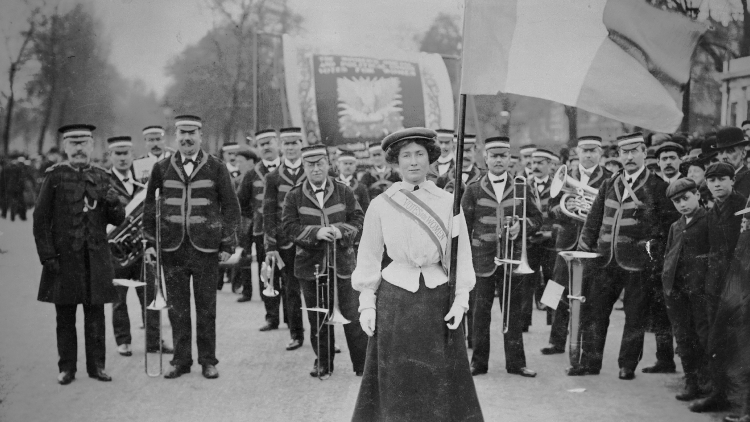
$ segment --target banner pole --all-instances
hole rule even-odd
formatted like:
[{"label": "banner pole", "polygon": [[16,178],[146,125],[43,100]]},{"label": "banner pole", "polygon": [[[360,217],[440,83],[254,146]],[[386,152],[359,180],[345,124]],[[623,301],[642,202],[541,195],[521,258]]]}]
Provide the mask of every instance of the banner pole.
[{"label": "banner pole", "polygon": [[[454,187],[453,216],[459,215],[461,210],[461,199],[463,191],[462,169],[465,128],[466,118],[467,98],[467,94],[460,94],[459,107],[457,141],[455,156],[456,162],[454,169]],[[449,275],[449,299],[448,310],[451,307],[455,298],[457,270],[457,260],[458,238],[451,233],[451,240]],[[459,229],[455,224],[450,224],[451,231]],[[453,340],[453,330],[450,330],[449,342]]]}]

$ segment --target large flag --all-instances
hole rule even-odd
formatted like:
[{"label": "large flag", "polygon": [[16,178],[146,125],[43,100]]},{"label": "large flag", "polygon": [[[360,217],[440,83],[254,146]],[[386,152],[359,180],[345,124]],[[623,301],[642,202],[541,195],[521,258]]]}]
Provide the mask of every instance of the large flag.
[{"label": "large flag", "polygon": [[641,0],[466,0],[462,65],[461,92],[465,94],[494,94],[501,92],[542,98],[581,108],[597,114],[655,131],[674,132],[682,120],[680,92],[690,78],[690,59],[699,39],[708,27],[678,14],[658,9]]}]

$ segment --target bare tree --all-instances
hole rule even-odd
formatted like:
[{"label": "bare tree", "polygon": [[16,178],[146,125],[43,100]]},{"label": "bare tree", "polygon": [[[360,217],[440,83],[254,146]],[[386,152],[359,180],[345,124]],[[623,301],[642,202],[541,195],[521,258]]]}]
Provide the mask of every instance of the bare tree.
[{"label": "bare tree", "polygon": [[31,10],[30,15],[27,19],[27,27],[20,32],[21,40],[20,46],[14,56],[12,52],[11,42],[14,37],[11,35],[5,35],[5,42],[8,52],[10,63],[8,73],[8,92],[3,92],[2,94],[6,101],[5,114],[5,119],[2,137],[4,155],[8,155],[10,142],[11,131],[14,109],[16,101],[15,88],[16,77],[28,61],[32,58],[31,51],[32,41],[39,22],[39,17],[41,14],[41,7],[37,6]]}]

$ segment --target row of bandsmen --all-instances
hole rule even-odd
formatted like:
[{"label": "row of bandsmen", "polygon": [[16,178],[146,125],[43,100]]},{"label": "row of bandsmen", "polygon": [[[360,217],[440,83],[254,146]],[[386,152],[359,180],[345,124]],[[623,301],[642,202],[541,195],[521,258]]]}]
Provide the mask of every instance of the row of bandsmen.
[{"label": "row of bandsmen", "polygon": [[[359,240],[363,216],[371,195],[377,195],[400,178],[385,162],[385,154],[377,146],[369,149],[374,165],[359,181],[354,176],[357,158],[347,152],[338,158],[339,175],[335,181],[329,175],[326,147],[304,147],[300,128],[261,131],[256,137],[262,160],[243,178],[237,198],[230,165],[202,151],[202,121],[198,116],[182,115],[175,119],[176,154],[167,151],[164,127],[147,126],[142,133],[149,154],[140,158],[155,161],[150,171],[138,177],[133,166],[133,138],[120,136],[107,139],[113,165],[110,172],[90,163],[94,148],[93,125],[67,125],[59,129],[68,160],[47,169],[34,214],[34,234],[43,271],[38,300],[56,304],[59,382],[66,385],[76,378],[76,348],[75,311],[78,304],[84,305],[87,366],[89,376],[106,382],[112,379],[104,370],[104,304],[113,302],[113,327],[120,355],[131,356],[131,338],[126,303],[127,287],[112,285],[113,278],[140,280],[141,260],[123,269],[111,258],[106,235],[107,224],[117,226],[124,221],[125,207],[140,189],[146,188],[143,223],[146,239],[153,240],[155,233],[155,190],[161,190],[162,254],[174,347],[159,343],[159,312],[149,311],[146,330],[147,352],[162,351],[175,354],[165,378],[175,378],[189,372],[193,361],[191,349],[190,281],[192,277],[197,323],[198,361],[206,378],[218,378],[215,350],[216,282],[219,262],[224,261],[234,252],[241,214],[252,222],[249,226],[259,254],[268,263],[273,255],[281,271],[276,288],[283,284],[285,317],[293,339],[286,349],[295,350],[303,345],[301,294],[310,305],[315,303],[314,264],[323,264],[323,244],[337,242],[339,286],[343,313],[354,322],[345,329],[355,373],[362,375],[366,337],[357,323],[356,304],[348,279],[354,265],[354,249]],[[263,331],[279,327],[279,298],[264,297],[267,315]],[[333,369],[333,355],[324,357],[311,374],[323,376]],[[152,283],[136,290],[145,313],[145,295],[155,297]],[[308,225],[283,220],[284,215],[296,215]],[[317,332],[311,332],[310,341],[316,346]],[[144,259],[152,259],[154,251],[150,247]]]}]

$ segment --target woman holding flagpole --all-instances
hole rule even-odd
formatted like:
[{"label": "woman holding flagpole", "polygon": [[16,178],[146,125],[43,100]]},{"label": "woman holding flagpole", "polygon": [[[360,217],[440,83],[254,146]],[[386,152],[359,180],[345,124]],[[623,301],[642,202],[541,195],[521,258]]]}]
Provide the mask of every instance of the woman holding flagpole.
[{"label": "woman holding flagpole", "polygon": [[[429,167],[440,155],[435,131],[423,128],[411,128],[396,132],[386,137],[381,144],[389,163],[398,165],[403,178],[373,200],[366,214],[356,267],[352,277],[352,287],[360,292],[360,325],[370,337],[363,378],[352,421],[406,420],[411,421],[483,421],[482,415],[468,361],[461,321],[468,308],[469,294],[475,283],[466,223],[462,213],[453,219],[453,196],[426,180]],[[451,233],[458,233],[455,298],[450,302],[452,293],[448,282]],[[385,245],[393,262],[381,271],[381,260]]]}]

